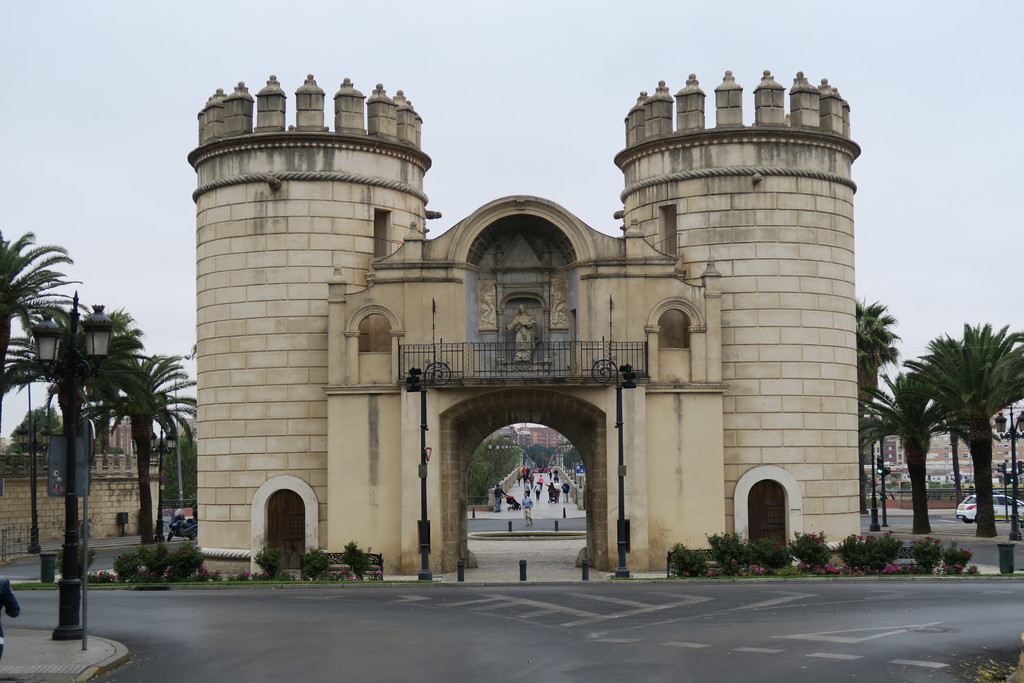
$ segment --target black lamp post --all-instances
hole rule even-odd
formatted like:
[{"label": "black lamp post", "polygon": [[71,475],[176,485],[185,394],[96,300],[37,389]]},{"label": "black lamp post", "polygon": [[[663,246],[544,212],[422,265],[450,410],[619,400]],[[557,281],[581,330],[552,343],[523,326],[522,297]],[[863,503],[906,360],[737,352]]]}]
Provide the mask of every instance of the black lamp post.
[{"label": "black lamp post", "polygon": [[163,462],[165,454],[175,447],[175,439],[173,433],[165,435],[164,429],[161,427],[160,435],[152,434],[152,441],[158,453],[159,460],[158,469],[158,510],[156,526],[156,536],[158,540],[163,540],[164,527],[163,524],[163,514],[164,502],[163,493],[164,483]]},{"label": "black lamp post", "polygon": [[[38,515],[37,486],[37,460],[39,447],[42,446],[45,453],[49,440],[49,430],[45,429],[40,433],[40,437],[38,441],[34,432],[30,436],[28,428],[20,427],[16,431],[16,438],[23,451],[27,445],[30,453],[31,511],[30,541],[27,551],[31,554],[40,554]],[[30,426],[34,430],[34,421],[30,410]]]},{"label": "black lamp post", "polygon": [[869,531],[878,532],[881,530],[878,519],[878,508],[876,488],[876,474],[880,468],[879,464],[880,460],[876,461],[875,454],[875,443],[873,442],[871,446],[872,452],[871,493],[872,500],[871,511],[871,520],[869,526]]},{"label": "black lamp post", "polygon": [[617,538],[618,563],[615,573],[615,578],[630,578],[630,573],[626,563],[627,535],[626,531],[627,523],[624,512],[625,503],[624,494],[624,479],[626,475],[626,467],[624,463],[624,451],[622,389],[636,389],[636,374],[630,364],[617,366],[612,359],[599,359],[592,368],[592,378],[601,383],[608,383],[614,374],[616,385],[616,416],[618,468],[618,505]]},{"label": "black lamp post", "polygon": [[1011,460],[1012,494],[1013,502],[1011,516],[1011,528],[1007,540],[1014,541],[1020,541],[1019,518],[1017,506],[1018,494],[1018,476],[1016,450],[1016,440],[1024,437],[1024,431],[1020,424],[1020,414],[1014,420],[1014,409],[1011,405],[1009,423],[1000,410],[994,421],[999,439],[1004,440],[1009,436],[1011,448]]},{"label": "black lamp post", "polygon": [[96,373],[99,365],[107,354],[113,323],[103,312],[103,306],[94,306],[94,312],[82,321],[85,334],[85,349],[83,354],[78,345],[79,299],[76,291],[69,315],[68,342],[63,350],[63,358],[58,360],[58,348],[62,330],[49,316],[45,316],[42,322],[32,328],[38,359],[45,364],[47,377],[59,385],[67,399],[67,419],[64,426],[64,434],[66,445],[65,531],[61,577],[59,584],[59,621],[52,635],[53,640],[83,639],[84,630],[81,623],[81,572],[79,556],[78,515],[78,479],[76,469],[76,430],[79,419],[78,394],[79,382]]},{"label": "black lamp post", "polygon": [[418,368],[410,368],[407,377],[407,392],[418,392],[420,396],[420,462],[418,470],[420,481],[421,514],[418,526],[418,537],[421,559],[421,567],[417,575],[418,580],[425,581],[432,581],[432,574],[429,564],[430,543],[429,522],[427,515],[427,465],[429,454],[426,446],[427,418],[427,390],[422,381],[422,371]]}]

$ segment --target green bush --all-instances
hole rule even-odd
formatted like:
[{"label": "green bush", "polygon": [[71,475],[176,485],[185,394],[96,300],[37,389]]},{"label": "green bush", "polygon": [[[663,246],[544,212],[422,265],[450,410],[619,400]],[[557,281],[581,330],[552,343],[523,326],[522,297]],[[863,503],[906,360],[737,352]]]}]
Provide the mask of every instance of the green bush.
[{"label": "green bush", "polygon": [[170,554],[166,546],[161,541],[153,545],[148,545],[140,546],[138,551],[140,560],[140,564],[144,566],[144,580],[153,581],[163,581],[168,575],[168,570],[170,566]]},{"label": "green bush", "polygon": [[672,549],[672,555],[670,563],[672,574],[679,577],[683,577],[706,576],[708,572],[708,563],[704,551],[690,549],[682,544],[676,544]]},{"label": "green bush", "polygon": [[959,548],[955,541],[950,543],[949,547],[942,551],[943,572],[947,574],[961,574],[966,570],[973,555],[972,550]]},{"label": "green bush", "polygon": [[716,534],[707,538],[714,558],[719,565],[723,574],[732,575],[738,574],[751,564],[752,554],[750,548],[741,537],[731,534]]},{"label": "green bush", "polygon": [[118,581],[125,583],[131,583],[137,581],[142,567],[141,559],[137,550],[134,550],[120,554],[113,560],[113,569],[117,575]]},{"label": "green bush", "polygon": [[362,580],[371,567],[370,559],[366,551],[362,550],[354,540],[344,546],[344,550],[341,557],[342,563],[348,566],[353,574],[360,580]]},{"label": "green bush", "polygon": [[916,568],[919,573],[930,574],[934,572],[942,560],[943,552],[941,541],[930,537],[919,540],[915,540],[912,544],[910,549],[910,553],[915,562]]},{"label": "green bush", "polygon": [[747,547],[749,564],[773,570],[778,570],[791,565],[792,559],[787,545],[777,538],[767,537],[748,542]]},{"label": "green bush", "polygon": [[807,533],[809,534],[797,534],[795,539],[789,545],[789,552],[798,562],[810,566],[827,566],[830,562],[831,553],[826,543],[825,534]]},{"label": "green bush", "polygon": [[[96,556],[96,552],[95,548],[90,547],[88,553],[88,566],[85,566],[83,562],[84,554],[84,546],[79,544],[78,549],[79,569],[80,573],[78,578],[82,578],[85,572],[93,563]],[[62,569],[63,565],[64,552],[62,548],[57,551],[56,566],[58,569]]]},{"label": "green bush", "polygon": [[273,548],[265,544],[261,548],[257,553],[254,559],[255,562],[270,579],[276,578],[281,572],[281,568],[283,563],[283,550],[279,548]]},{"label": "green bush", "polygon": [[310,580],[320,580],[329,566],[328,554],[323,550],[316,548],[311,548],[302,557],[301,564],[303,575]]},{"label": "green bush", "polygon": [[902,543],[890,531],[879,538],[873,536],[861,537],[852,535],[843,540],[839,547],[838,552],[848,567],[874,571],[881,571],[889,565],[895,565]]},{"label": "green bush", "polygon": [[193,542],[185,542],[170,554],[166,578],[170,581],[188,581],[197,575],[202,567],[204,558],[198,546]]}]

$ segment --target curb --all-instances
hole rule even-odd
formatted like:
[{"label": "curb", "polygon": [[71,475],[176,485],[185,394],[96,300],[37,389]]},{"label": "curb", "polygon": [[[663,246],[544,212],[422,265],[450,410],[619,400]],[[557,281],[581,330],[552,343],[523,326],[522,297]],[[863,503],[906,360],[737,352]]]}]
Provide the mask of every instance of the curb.
[{"label": "curb", "polygon": [[110,671],[118,667],[127,662],[130,658],[130,654],[127,648],[119,642],[103,638],[93,636],[89,636],[89,640],[101,640],[108,644],[114,648],[114,654],[102,661],[88,667],[74,679],[74,683],[83,683],[94,677]]}]

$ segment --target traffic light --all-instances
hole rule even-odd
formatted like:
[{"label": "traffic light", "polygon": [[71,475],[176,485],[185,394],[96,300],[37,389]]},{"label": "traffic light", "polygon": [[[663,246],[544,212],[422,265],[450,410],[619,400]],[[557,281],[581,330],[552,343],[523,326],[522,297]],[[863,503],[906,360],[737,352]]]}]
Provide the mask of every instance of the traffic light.
[{"label": "traffic light", "polygon": [[421,370],[418,368],[411,368],[408,370],[407,383],[407,392],[417,392],[421,390]]},{"label": "traffic light", "polygon": [[876,465],[875,471],[877,475],[884,477],[886,469],[880,460]]},{"label": "traffic light", "polygon": [[1001,481],[1005,483],[1009,483],[1009,479],[1007,475],[1008,466],[1005,460],[997,465],[997,470],[999,474]]}]

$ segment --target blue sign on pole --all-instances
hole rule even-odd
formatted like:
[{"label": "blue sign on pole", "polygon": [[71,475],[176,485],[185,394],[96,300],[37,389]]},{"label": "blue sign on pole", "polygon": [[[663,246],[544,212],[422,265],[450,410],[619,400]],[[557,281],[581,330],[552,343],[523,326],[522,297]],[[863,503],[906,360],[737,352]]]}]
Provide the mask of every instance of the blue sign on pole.
[{"label": "blue sign on pole", "polygon": [[582,464],[576,464],[575,469],[576,474],[579,475],[583,475],[584,473],[584,465]]}]

